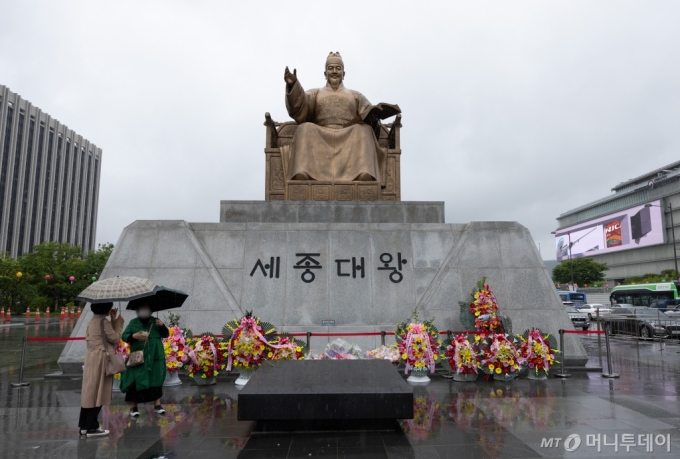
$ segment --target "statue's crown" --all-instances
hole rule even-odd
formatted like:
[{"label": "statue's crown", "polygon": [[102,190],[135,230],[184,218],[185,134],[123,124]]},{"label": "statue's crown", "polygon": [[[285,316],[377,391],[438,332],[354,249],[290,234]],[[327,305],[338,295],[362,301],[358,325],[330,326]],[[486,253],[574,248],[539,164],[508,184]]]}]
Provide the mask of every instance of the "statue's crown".
[{"label": "statue's crown", "polygon": [[344,68],[344,63],[342,60],[342,58],[339,52],[330,52],[328,56],[326,61],[326,65],[327,65],[330,59],[334,58],[339,59],[342,63],[342,64]]}]

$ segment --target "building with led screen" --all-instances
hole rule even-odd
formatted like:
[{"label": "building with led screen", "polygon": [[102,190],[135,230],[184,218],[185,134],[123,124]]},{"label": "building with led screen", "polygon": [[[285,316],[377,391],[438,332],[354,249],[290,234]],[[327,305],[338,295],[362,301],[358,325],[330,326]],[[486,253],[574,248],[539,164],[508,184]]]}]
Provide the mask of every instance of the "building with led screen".
[{"label": "building with led screen", "polygon": [[[614,186],[612,195],[561,214],[557,219],[558,228],[555,232],[555,253],[558,260],[588,256],[599,262],[606,262],[609,268],[605,276],[609,282],[650,273],[659,273],[663,270],[675,268],[673,240],[673,223],[677,226],[680,222],[680,161],[662,167]],[[680,230],[674,236],[680,241]]]},{"label": "building with led screen", "polygon": [[101,149],[4,86],[0,84],[0,252],[6,252],[15,257],[31,251],[34,245],[48,241],[67,242],[81,247],[86,251],[94,249],[95,245],[100,173],[102,153]]}]

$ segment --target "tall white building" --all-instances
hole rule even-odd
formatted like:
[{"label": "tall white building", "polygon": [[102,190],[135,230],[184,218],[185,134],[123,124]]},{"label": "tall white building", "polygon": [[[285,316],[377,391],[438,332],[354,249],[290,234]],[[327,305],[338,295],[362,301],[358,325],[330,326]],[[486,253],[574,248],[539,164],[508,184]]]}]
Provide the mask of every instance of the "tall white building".
[{"label": "tall white building", "polygon": [[84,251],[94,250],[95,244],[100,176],[102,153],[101,149],[4,86],[0,84],[0,252],[9,252],[11,256],[16,257],[31,251],[34,245],[48,241],[68,242],[82,247]]}]

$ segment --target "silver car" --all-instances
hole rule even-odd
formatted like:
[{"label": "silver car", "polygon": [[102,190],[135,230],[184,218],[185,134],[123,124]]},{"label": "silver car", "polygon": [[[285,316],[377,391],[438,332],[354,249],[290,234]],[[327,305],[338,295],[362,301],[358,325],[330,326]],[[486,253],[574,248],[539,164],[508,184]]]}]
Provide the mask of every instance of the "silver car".
[{"label": "silver car", "polygon": [[590,320],[586,314],[578,311],[573,305],[565,304],[566,310],[575,328],[580,328],[587,331],[590,327]]},{"label": "silver car", "polygon": [[[591,321],[602,315],[607,314],[611,312],[611,308],[602,304],[585,304],[580,306],[576,306],[576,309],[580,312],[586,314]],[[597,313],[599,309],[599,314]]]}]

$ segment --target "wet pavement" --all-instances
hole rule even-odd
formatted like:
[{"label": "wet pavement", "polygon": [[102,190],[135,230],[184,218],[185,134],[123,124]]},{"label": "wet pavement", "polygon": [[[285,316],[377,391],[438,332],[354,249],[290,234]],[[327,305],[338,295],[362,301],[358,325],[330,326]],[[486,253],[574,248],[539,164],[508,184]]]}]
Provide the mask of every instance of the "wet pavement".
[{"label": "wet pavement", "polygon": [[[434,375],[429,385],[415,388],[414,419],[397,423],[392,431],[330,433],[262,434],[254,432],[254,423],[237,421],[238,392],[230,375],[219,380],[216,386],[200,387],[185,379],[180,387],[164,389],[165,416],[153,415],[151,406],[143,406],[139,420],[130,420],[122,394],[114,393],[112,405],[102,410],[103,426],[111,431],[109,438],[79,439],[77,427],[80,391],[80,380],[45,380],[42,376],[57,369],[56,361],[64,343],[30,343],[25,378],[32,383],[28,388],[11,388],[9,383],[18,380],[18,366],[22,336],[68,336],[72,322],[48,324],[0,328],[0,344],[3,350],[0,360],[0,457],[16,459],[31,458],[238,458],[444,458],[677,457],[680,451],[680,406],[679,399],[680,344],[675,343],[637,342],[633,339],[612,338],[613,367],[621,379],[605,379],[597,372],[573,372],[569,380],[550,379],[543,381],[517,380],[511,383],[491,382],[458,383]],[[591,358],[590,367],[607,363],[600,361],[596,338],[584,337],[583,341]],[[651,447],[642,445],[651,439]]]}]

